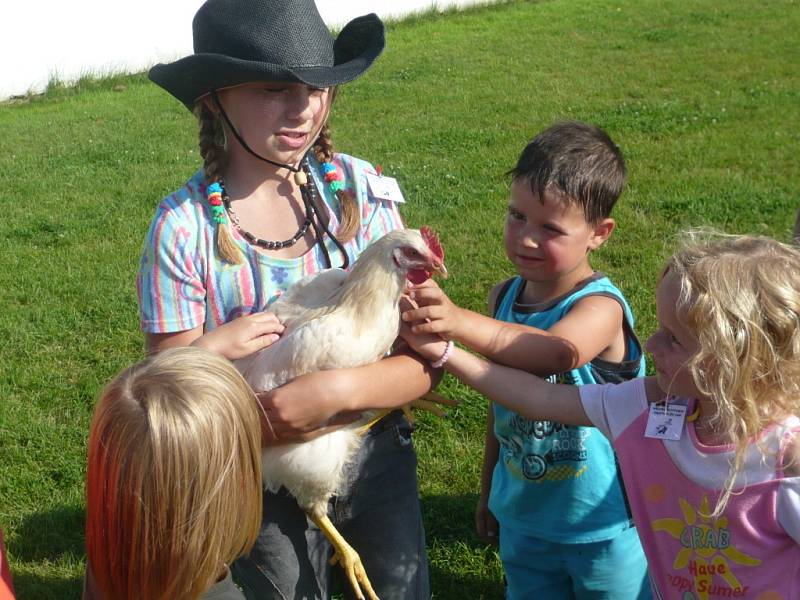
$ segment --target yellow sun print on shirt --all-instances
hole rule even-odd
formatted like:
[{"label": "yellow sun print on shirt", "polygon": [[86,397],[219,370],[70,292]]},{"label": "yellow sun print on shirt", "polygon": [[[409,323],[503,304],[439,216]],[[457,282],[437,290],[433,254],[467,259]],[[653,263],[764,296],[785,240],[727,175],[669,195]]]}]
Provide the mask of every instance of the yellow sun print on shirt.
[{"label": "yellow sun print on shirt", "polygon": [[693,588],[701,600],[708,600],[714,574],[722,579],[734,590],[742,590],[742,585],[731,570],[731,564],[753,567],[761,564],[761,560],[745,554],[734,547],[731,543],[727,517],[722,516],[712,521],[708,516],[710,512],[708,498],[704,495],[699,511],[683,498],[678,499],[684,519],[665,518],[652,521],[652,527],[655,532],[665,532],[681,542],[682,547],[678,552],[673,563],[673,569],[678,570],[688,569],[693,579]]}]

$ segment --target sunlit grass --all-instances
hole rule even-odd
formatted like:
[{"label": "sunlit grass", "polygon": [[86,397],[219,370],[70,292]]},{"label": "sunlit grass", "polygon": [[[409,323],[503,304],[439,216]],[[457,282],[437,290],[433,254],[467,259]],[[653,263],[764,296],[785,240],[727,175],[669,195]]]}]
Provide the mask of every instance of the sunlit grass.
[{"label": "sunlit grass", "polygon": [[[551,0],[513,3],[440,16],[431,13],[389,26],[387,51],[367,76],[343,88],[332,117],[336,148],[381,163],[385,173],[397,177],[408,201],[403,210],[409,225],[429,224],[441,233],[451,277],[443,285],[457,303],[482,311],[491,285],[512,274],[500,242],[509,170],[527,139],[556,119],[588,120],[607,129],[627,155],[631,181],[616,210],[618,228],[612,240],[592,260],[621,286],[633,304],[641,338],[654,330],[654,279],[676,231],[692,225],[711,225],[732,232],[757,232],[787,239],[797,206],[800,88],[797,3],[790,0],[735,3],[718,0]],[[83,569],[83,484],[87,427],[96,393],[113,372],[142,356],[134,284],[141,242],[158,199],[184,182],[199,165],[194,119],[180,104],[140,75],[98,81],[88,78],[74,88],[53,84],[44,96],[0,106],[0,196],[2,200],[0,294],[0,517],[20,598],[77,598]],[[448,379],[442,390],[464,402],[446,421],[421,416],[416,436],[434,595],[438,599],[498,598],[502,595],[501,572],[495,554],[475,539],[472,523],[482,446],[485,401]]]}]

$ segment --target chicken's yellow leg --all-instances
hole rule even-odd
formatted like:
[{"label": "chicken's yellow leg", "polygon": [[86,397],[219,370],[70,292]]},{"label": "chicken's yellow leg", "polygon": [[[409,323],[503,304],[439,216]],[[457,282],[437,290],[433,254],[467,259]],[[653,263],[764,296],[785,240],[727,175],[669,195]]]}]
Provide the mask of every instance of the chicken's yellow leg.
[{"label": "chicken's yellow leg", "polygon": [[333,566],[338,562],[343,568],[358,599],[364,600],[362,588],[370,600],[379,600],[370,583],[358,554],[343,538],[326,515],[317,517],[309,513],[309,517],[320,529],[336,550],[330,562]]},{"label": "chicken's yellow leg", "polygon": [[391,412],[392,412],[392,409],[384,409],[377,412],[374,418],[369,421],[365,424],[359,427],[356,431],[359,436],[364,436],[374,424],[375,424]]},{"label": "chicken's yellow leg", "polygon": [[[414,423],[414,418],[410,408],[416,408],[428,411],[440,417],[445,417],[446,413],[438,405],[458,406],[459,401],[450,399],[433,392],[429,392],[422,397],[402,406],[401,408],[410,423]],[[377,422],[395,409],[384,409],[377,412],[376,416],[368,422],[357,429],[358,434],[362,436]]]},{"label": "chicken's yellow leg", "polygon": [[437,405],[453,406],[454,407],[459,405],[459,401],[450,399],[434,392],[429,392],[418,399],[411,402],[412,407],[430,412],[435,415],[441,417],[446,417],[446,412]]}]

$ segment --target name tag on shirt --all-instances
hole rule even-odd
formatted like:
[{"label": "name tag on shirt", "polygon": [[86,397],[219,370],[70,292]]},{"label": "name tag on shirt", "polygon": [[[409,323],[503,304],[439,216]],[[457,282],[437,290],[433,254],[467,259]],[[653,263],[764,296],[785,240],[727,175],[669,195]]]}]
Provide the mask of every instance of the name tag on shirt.
[{"label": "name tag on shirt", "polygon": [[680,440],[686,415],[686,406],[677,404],[652,404],[651,403],[644,437],[676,441]]},{"label": "name tag on shirt", "polygon": [[404,203],[405,201],[396,179],[395,178],[369,173],[366,176],[371,193],[376,198],[397,203]]}]

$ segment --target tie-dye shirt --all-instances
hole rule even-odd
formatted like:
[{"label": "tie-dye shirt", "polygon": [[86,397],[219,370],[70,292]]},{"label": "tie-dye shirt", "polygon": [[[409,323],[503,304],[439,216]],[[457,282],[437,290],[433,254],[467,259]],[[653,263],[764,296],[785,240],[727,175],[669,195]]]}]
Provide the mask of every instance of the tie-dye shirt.
[{"label": "tie-dye shirt", "polygon": [[[206,182],[201,169],[179,190],[168,196],[160,203],[145,240],[137,281],[141,328],[146,333],[168,333],[189,330],[203,325],[206,331],[241,316],[264,310],[283,291],[302,277],[326,269],[324,253],[318,244],[298,258],[276,258],[260,252],[248,244],[234,227],[230,230],[245,259],[239,265],[221,261],[215,249],[215,230],[206,196]],[[351,264],[370,242],[403,225],[395,204],[375,198],[370,191],[366,175],[376,171],[370,163],[347,155],[336,154],[333,161],[344,177],[344,185],[354,193],[361,215],[361,226],[354,239],[344,244]],[[320,164],[312,158],[311,169],[317,188],[323,197],[330,217],[329,229],[336,232],[339,221],[339,201],[323,182]],[[326,235],[325,243],[334,266],[342,264],[342,254]]]}]

